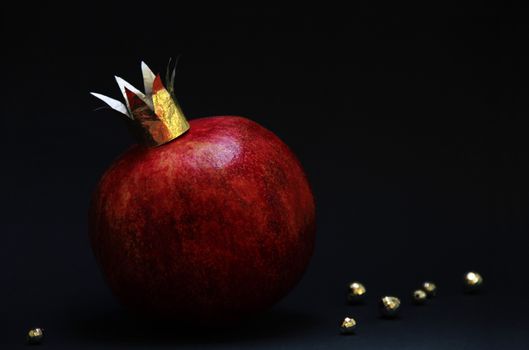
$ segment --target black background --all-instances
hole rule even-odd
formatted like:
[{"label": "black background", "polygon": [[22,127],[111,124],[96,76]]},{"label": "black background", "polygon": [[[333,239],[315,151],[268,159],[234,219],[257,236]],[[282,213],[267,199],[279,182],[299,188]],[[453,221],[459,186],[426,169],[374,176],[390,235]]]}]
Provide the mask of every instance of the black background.
[{"label": "black background", "polygon": [[[525,348],[529,345],[527,250],[529,242],[529,56],[529,21],[521,8],[491,8],[477,11],[370,8],[264,7],[174,3],[169,7],[151,3],[121,6],[109,5],[24,5],[2,10],[2,202],[0,274],[0,344],[24,345],[25,330],[34,325],[46,328],[46,348],[73,348],[107,346],[289,347],[508,348]],[[177,72],[176,93],[188,118],[230,114],[247,116],[278,134],[297,154],[309,175],[317,202],[318,228],[316,252],[305,277],[292,293],[267,314],[237,329],[225,330],[180,331],[171,325],[151,323],[130,318],[118,305],[105,286],[89,248],[86,217],[90,194],[104,170],[133,142],[119,116],[107,110],[93,112],[102,105],[87,93],[92,90],[118,98],[114,73],[141,87],[140,60],[144,60],[156,71],[163,71],[170,56],[182,55]],[[404,303],[401,319],[389,321],[377,317],[376,298],[387,293],[401,296]],[[409,306],[409,293],[426,278],[439,285],[439,296],[424,307]],[[351,278],[365,282],[370,296],[365,305],[354,307],[344,305],[344,288]],[[472,268],[484,274],[486,287],[481,295],[469,296],[461,293],[461,275]],[[356,336],[339,336],[337,327],[342,316],[355,315],[360,325]]]}]

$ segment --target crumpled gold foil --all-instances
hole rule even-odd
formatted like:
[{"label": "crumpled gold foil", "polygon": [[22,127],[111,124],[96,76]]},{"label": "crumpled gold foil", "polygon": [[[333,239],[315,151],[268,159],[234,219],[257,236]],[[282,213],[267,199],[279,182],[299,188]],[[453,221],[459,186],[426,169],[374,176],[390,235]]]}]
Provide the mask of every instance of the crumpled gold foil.
[{"label": "crumpled gold foil", "polygon": [[153,102],[154,112],[159,119],[164,125],[167,130],[165,137],[168,138],[161,143],[167,142],[181,135],[189,130],[190,126],[185,117],[180,107],[176,103],[162,83],[159,75],[157,75],[154,81],[152,98]]}]

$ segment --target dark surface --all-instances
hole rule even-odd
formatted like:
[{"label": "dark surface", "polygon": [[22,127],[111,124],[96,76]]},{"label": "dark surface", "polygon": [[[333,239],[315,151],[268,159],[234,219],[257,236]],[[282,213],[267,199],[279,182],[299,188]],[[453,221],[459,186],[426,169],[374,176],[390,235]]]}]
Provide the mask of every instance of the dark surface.
[{"label": "dark surface", "polygon": [[[528,292],[529,144],[529,58],[526,51],[529,25],[523,9],[486,9],[480,17],[464,16],[461,10],[449,10],[451,16],[431,17],[438,9],[419,16],[407,9],[400,9],[406,16],[380,14],[384,9],[205,7],[179,7],[171,11],[151,5],[150,11],[87,5],[75,8],[46,6],[2,11],[3,70],[2,77],[2,208],[0,271],[0,344],[24,345],[25,331],[34,325],[46,329],[45,348],[190,346],[199,347],[323,348],[328,347],[526,349],[529,343]],[[91,192],[106,167],[133,141],[118,116],[108,111],[91,111],[102,105],[88,95],[91,90],[119,97],[112,77],[115,73],[140,86],[140,59],[161,72],[168,57],[183,54],[177,74],[176,92],[188,118],[226,114],[245,115],[275,132],[297,153],[310,178],[318,204],[318,233],[316,253],[301,284],[267,316],[246,322],[245,327],[221,331],[214,326],[196,331],[183,331],[175,325],[137,321],[121,311],[104,284],[90,250],[86,229],[86,213]],[[375,297],[388,293],[404,297],[403,317],[391,321],[378,319]],[[436,281],[440,288],[440,296],[424,307],[411,307],[406,296],[424,279]],[[364,306],[350,307],[343,304],[345,284],[353,278],[365,282],[371,299]],[[460,292],[461,275],[471,268],[483,273],[487,289],[484,295],[466,296]],[[344,315],[356,316],[360,324],[356,336],[338,336],[338,324]]]},{"label": "dark surface", "polygon": [[[187,329],[181,325],[136,319],[103,298],[97,302],[93,295],[42,307],[39,311],[46,314],[31,318],[32,313],[18,313],[2,326],[6,329],[5,343],[23,346],[23,331],[28,325],[28,319],[35,320],[46,329],[45,347],[71,349],[100,348],[220,348],[289,348],[310,349],[315,348],[434,349],[526,349],[529,339],[527,329],[527,313],[529,306],[527,300],[516,298],[501,299],[489,293],[478,295],[440,295],[425,305],[417,306],[411,304],[409,295],[403,294],[400,317],[393,319],[383,319],[378,315],[376,299],[373,295],[362,305],[348,306],[340,303],[341,299],[338,295],[334,303],[323,301],[319,298],[296,300],[302,293],[298,290],[268,313],[239,326],[226,329],[221,325],[213,325],[199,329]],[[339,335],[339,325],[342,318],[353,315],[359,324],[355,335]],[[302,283],[299,288],[308,288],[307,283]]]}]

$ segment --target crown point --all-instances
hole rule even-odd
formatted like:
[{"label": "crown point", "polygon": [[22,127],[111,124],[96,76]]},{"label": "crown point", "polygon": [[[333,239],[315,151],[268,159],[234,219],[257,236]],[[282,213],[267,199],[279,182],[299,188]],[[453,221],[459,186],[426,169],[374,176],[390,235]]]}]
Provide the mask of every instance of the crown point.
[{"label": "crown point", "polygon": [[161,90],[165,89],[163,83],[159,74],[157,74],[153,82],[153,94],[154,94]]},{"label": "crown point", "polygon": [[144,61],[141,61],[141,67],[143,79],[145,95],[146,96],[145,101],[151,109],[153,109],[152,92],[153,86],[153,82],[155,78],[155,74],[152,71],[147,65]]},{"label": "crown point", "polygon": [[126,93],[126,98],[128,102],[128,104],[132,112],[137,108],[139,107],[141,100],[137,95],[126,87],[124,87],[125,95]]},{"label": "crown point", "polygon": [[102,101],[106,104],[112,109],[123,114],[132,119],[132,115],[128,112],[127,108],[123,103],[119,101],[101,94],[93,92],[90,92],[91,95],[97,98]]}]

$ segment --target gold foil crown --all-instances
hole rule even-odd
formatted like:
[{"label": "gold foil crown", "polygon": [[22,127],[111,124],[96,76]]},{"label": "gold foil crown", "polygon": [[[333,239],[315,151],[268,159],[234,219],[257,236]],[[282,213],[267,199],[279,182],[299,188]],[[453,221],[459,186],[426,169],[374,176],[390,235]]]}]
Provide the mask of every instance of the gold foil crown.
[{"label": "gold foil crown", "polygon": [[164,85],[159,74],[155,75],[143,61],[141,64],[145,93],[143,93],[121,78],[116,76],[115,78],[126,104],[98,93],[91,92],[91,94],[104,102],[111,108],[127,116],[132,122],[134,128],[139,130],[140,136],[147,145],[152,146],[158,146],[168,142],[184,134],[190,127],[174,95],[174,84],[175,70],[170,74],[169,67],[166,75],[167,89]]}]

